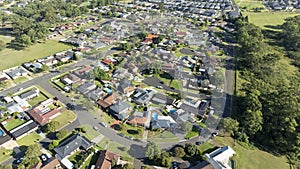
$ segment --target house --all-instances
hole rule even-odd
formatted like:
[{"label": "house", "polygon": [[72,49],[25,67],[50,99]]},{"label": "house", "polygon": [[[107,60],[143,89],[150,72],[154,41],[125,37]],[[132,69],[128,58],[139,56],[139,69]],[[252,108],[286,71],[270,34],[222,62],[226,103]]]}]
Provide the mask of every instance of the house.
[{"label": "house", "polygon": [[24,110],[28,108],[29,107],[30,107],[29,103],[24,99],[22,99],[18,96],[14,96],[13,98],[20,107]]},{"label": "house", "polygon": [[132,92],[134,91],[134,87],[132,83],[130,83],[132,82],[126,79],[122,79],[117,85],[116,83],[117,87],[117,90],[123,94],[127,94]]},{"label": "house", "polygon": [[63,84],[68,85],[70,85],[76,83],[80,84],[81,79],[75,75],[71,73],[69,73],[65,75],[60,78],[60,80]]},{"label": "house", "polygon": [[32,108],[34,109],[28,111],[28,113],[38,124],[42,126],[46,124],[51,120],[61,114],[61,108],[55,108],[51,110],[51,109],[47,107],[43,107],[39,106],[35,108]]},{"label": "house", "polygon": [[236,154],[234,150],[230,147],[229,146],[225,146],[223,147],[218,149],[208,154],[207,153],[203,155],[207,158],[207,161],[211,164],[212,164],[215,169],[232,169],[232,167],[227,164],[229,164],[229,160],[232,156]]},{"label": "house", "polygon": [[113,78],[122,79],[129,79],[129,80],[134,78],[133,74],[129,73],[127,69],[123,68],[118,68],[120,69],[115,70],[113,76],[112,76]]},{"label": "house", "polygon": [[174,119],[174,122],[175,120],[177,124],[181,124],[188,121],[194,122],[195,121],[193,117],[193,114],[189,112],[187,112],[181,109],[179,109],[174,112],[170,112],[170,116]]},{"label": "house", "polygon": [[127,64],[127,65],[129,72],[134,73],[138,73],[138,67],[133,63],[131,62]]},{"label": "house", "polygon": [[8,75],[4,73],[0,72],[0,83],[1,83],[9,79],[10,79]]},{"label": "house", "polygon": [[161,67],[162,71],[167,72],[176,70],[175,69],[175,67],[173,63],[167,62],[163,62]]},{"label": "house", "polygon": [[40,59],[38,60],[39,62],[48,66],[52,66],[58,63],[59,61],[53,56],[49,56],[43,59]]},{"label": "house", "polygon": [[172,105],[174,101],[174,99],[165,95],[164,95],[160,93],[155,93],[151,100],[151,102],[155,104],[168,105]]},{"label": "house", "polygon": [[38,128],[38,124],[32,120],[30,120],[25,123],[17,127],[10,131],[11,134],[15,140],[17,140],[34,131]]},{"label": "house", "polygon": [[11,140],[11,138],[7,133],[5,129],[1,127],[1,124],[0,126],[0,134],[1,132],[0,137],[0,147],[4,144]]},{"label": "house", "polygon": [[95,88],[97,89],[90,91],[91,92],[87,93],[87,97],[91,99],[96,102],[100,97],[104,95],[105,97],[106,93],[104,91],[99,88]]},{"label": "house", "polygon": [[14,102],[11,102],[6,104],[7,111],[11,114],[12,114],[16,112],[23,112],[23,111],[22,107],[18,104]]},{"label": "house", "polygon": [[16,79],[21,76],[26,76],[28,74],[27,71],[20,67],[16,68],[15,68],[5,72],[11,79]]},{"label": "house", "polygon": [[95,85],[93,81],[89,81],[91,82],[86,82],[75,89],[78,91],[82,94],[84,94],[84,95],[95,89],[96,89],[97,86]]},{"label": "house", "polygon": [[133,94],[133,101],[138,104],[141,105],[147,105],[152,98],[154,94],[154,91],[152,90],[146,90],[138,88],[138,89],[135,90]]},{"label": "house", "polygon": [[131,109],[130,105],[125,102],[119,101],[117,101],[117,102],[109,107],[109,113],[110,113],[119,120],[123,120],[122,121],[126,119],[127,117],[128,119],[129,114],[128,114]]},{"label": "house", "polygon": [[120,155],[114,153],[107,150],[102,150],[104,151],[101,151],[96,163],[95,168],[96,169],[111,169],[112,165],[113,161],[115,165],[119,165],[120,163]]},{"label": "house", "polygon": [[21,99],[28,100],[32,99],[37,96],[38,96],[40,91],[38,90],[40,89],[32,89],[30,90],[25,92],[19,95]]},{"label": "house", "polygon": [[39,162],[35,165],[32,167],[30,168],[33,169],[58,169],[62,168],[60,164],[60,163],[57,158],[51,158],[51,159],[46,161],[45,163]]},{"label": "house", "polygon": [[203,106],[199,104],[201,104],[201,102],[199,99],[198,101],[190,99],[186,99],[180,106],[180,109],[182,109],[188,112],[193,113],[196,115],[198,115],[203,116],[205,112],[205,111],[200,110],[200,106],[201,107]]},{"label": "house", "polygon": [[152,117],[151,124],[151,129],[169,129],[175,127],[176,123],[170,116],[158,116],[156,112]]},{"label": "house", "polygon": [[92,147],[94,143],[93,143],[88,139],[84,136],[80,135],[82,134],[77,133],[69,137],[59,144],[54,150],[59,158],[59,160],[64,158],[67,157],[73,153],[77,150],[80,149],[87,150],[91,147]]},{"label": "house", "polygon": [[73,59],[74,57],[74,53],[71,51],[68,51],[64,52],[55,54],[55,58],[59,61],[64,63],[69,61]]},{"label": "house", "polygon": [[89,73],[94,69],[90,66],[86,66],[78,70],[74,71],[74,73],[77,77],[81,78],[88,79],[90,78],[90,74]]},{"label": "house", "polygon": [[115,96],[114,94],[110,94],[108,95],[103,98],[98,100],[97,102],[98,106],[102,108],[104,110],[105,110],[115,102]]},{"label": "house", "polygon": [[136,111],[128,118],[127,123],[128,123],[132,125],[144,126],[146,128],[150,128],[151,117],[151,113],[152,112],[148,111],[141,112]]},{"label": "house", "polygon": [[37,62],[32,63],[28,62],[26,62],[22,64],[23,66],[23,67],[32,72],[38,72],[42,71],[43,65],[41,63]]}]

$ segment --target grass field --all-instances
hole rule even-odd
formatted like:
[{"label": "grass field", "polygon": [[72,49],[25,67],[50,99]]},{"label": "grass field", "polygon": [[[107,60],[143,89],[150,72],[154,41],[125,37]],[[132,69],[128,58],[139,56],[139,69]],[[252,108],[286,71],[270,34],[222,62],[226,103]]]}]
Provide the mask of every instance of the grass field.
[{"label": "grass field", "polygon": [[10,49],[5,49],[0,52],[0,58],[1,60],[5,60],[5,62],[1,62],[0,66],[0,70],[3,70],[12,67],[20,65],[25,62],[28,61],[39,58],[42,58],[56,53],[62,51],[69,49],[73,48],[72,47],[68,45],[60,43],[57,41],[53,40],[49,40],[44,43],[36,44],[32,46],[31,46],[27,49],[19,51]]},{"label": "grass field", "polygon": [[35,142],[39,142],[41,140],[41,136],[35,132],[33,132],[29,134],[19,140],[17,140],[18,145],[21,146],[23,145],[28,146],[34,144]]},{"label": "grass field", "polygon": [[4,125],[5,129],[8,131],[9,131],[13,129],[26,122],[25,120],[20,119],[16,118],[18,119],[12,119],[6,122],[8,123]]},{"label": "grass field", "polygon": [[284,23],[284,19],[298,15],[299,15],[299,13],[289,12],[257,12],[259,13],[251,12],[244,12],[243,14],[244,16],[248,16],[250,22],[264,29],[273,29],[268,26],[275,26],[280,25]]},{"label": "grass field", "polygon": [[267,169],[272,168],[289,169],[289,165],[287,161],[286,157],[282,156],[283,157],[278,157],[266,152],[256,149],[249,149],[244,147],[237,143],[235,147],[234,145],[234,141],[232,138],[228,137],[216,137],[214,140],[218,143],[222,145],[228,145],[233,148],[236,152],[236,154],[234,157],[234,159],[236,163],[236,168],[239,169]]},{"label": "grass field", "polygon": [[28,80],[28,78],[24,76],[20,76],[22,77],[19,77],[13,80],[15,84],[20,84]]},{"label": "grass field", "polygon": [[202,151],[203,154],[212,152],[212,151],[216,149],[216,147],[210,143],[206,142],[202,144],[197,147]]},{"label": "grass field", "polygon": [[158,134],[158,133],[152,137],[150,136],[151,134],[148,135],[148,139],[155,142],[174,142],[179,141],[179,138],[172,133],[168,131],[164,131],[163,133]]},{"label": "grass field", "polygon": [[262,3],[262,1],[256,0],[237,0],[236,3],[240,8],[240,9],[248,11],[252,11],[256,8],[260,8],[266,10],[267,10]]},{"label": "grass field", "polygon": [[60,124],[58,128],[60,129],[61,128],[68,124],[70,122],[74,121],[76,117],[76,113],[75,115],[72,111],[68,110],[67,110],[63,112],[62,111],[61,115],[58,116],[53,119],[52,121],[58,121]]},{"label": "grass field", "polygon": [[43,101],[47,100],[47,97],[42,93],[40,93],[39,96],[36,97],[32,99],[28,100],[28,103],[32,106],[34,106]]},{"label": "grass field", "polygon": [[86,129],[86,133],[82,133],[84,136],[91,140],[100,135],[100,133],[96,131],[89,125],[83,125],[79,127],[84,127]]}]

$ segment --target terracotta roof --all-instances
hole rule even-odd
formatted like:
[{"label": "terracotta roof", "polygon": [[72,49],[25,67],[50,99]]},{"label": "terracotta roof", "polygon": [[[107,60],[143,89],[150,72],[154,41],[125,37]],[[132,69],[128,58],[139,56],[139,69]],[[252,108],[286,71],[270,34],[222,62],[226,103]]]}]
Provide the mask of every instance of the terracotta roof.
[{"label": "terracotta roof", "polygon": [[110,65],[108,64],[112,63],[112,61],[108,59],[103,59],[102,62],[103,63],[107,65]]},{"label": "terracotta roof", "polygon": [[146,37],[146,39],[149,39],[158,38],[158,35],[154,34],[148,34]]},{"label": "terracotta roof", "polygon": [[98,159],[95,166],[95,169],[107,169],[111,168],[111,165],[113,159],[117,165],[118,162],[120,157],[118,154],[115,154],[109,151],[105,150],[104,150],[102,151],[101,151]]},{"label": "terracotta roof", "polygon": [[61,164],[59,163],[58,159],[54,158],[54,159],[42,167],[41,169],[53,169],[57,166]]},{"label": "terracotta roof", "polygon": [[48,112],[44,113],[41,112],[40,109],[36,108],[33,109],[28,112],[28,113],[33,119],[41,125],[43,125],[47,123],[48,123],[52,116],[57,115],[55,114],[60,113],[61,110],[56,108],[57,109],[54,109]]}]

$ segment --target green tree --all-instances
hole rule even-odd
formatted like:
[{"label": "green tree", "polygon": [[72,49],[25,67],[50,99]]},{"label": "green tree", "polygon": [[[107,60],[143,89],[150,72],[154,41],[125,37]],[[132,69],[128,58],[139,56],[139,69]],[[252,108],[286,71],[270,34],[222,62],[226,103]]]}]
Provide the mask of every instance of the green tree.
[{"label": "green tree", "polygon": [[193,124],[192,123],[187,121],[186,123],[185,121],[182,125],[182,127],[183,131],[188,132],[192,130]]},{"label": "green tree", "polygon": [[4,41],[0,40],[0,51],[6,48],[6,45]]},{"label": "green tree", "polygon": [[128,163],[127,163],[123,165],[123,169],[134,169],[134,166],[132,164]]},{"label": "green tree", "polygon": [[43,131],[44,131],[48,133],[49,132],[53,132],[57,130],[60,124],[58,121],[52,121],[48,123],[43,127]]},{"label": "green tree", "polygon": [[186,144],[185,147],[185,151],[187,155],[192,156],[193,156],[197,154],[197,146],[194,144]]},{"label": "green tree", "polygon": [[161,151],[160,148],[157,144],[153,142],[149,142],[146,146],[145,151],[145,155],[148,159],[152,160],[156,157],[154,156],[160,156]]},{"label": "green tree", "polygon": [[41,155],[40,146],[40,145],[36,143],[37,144],[33,144],[28,146],[26,151],[25,153],[25,157],[31,159],[37,157],[39,157]]},{"label": "green tree", "polygon": [[225,135],[225,133],[229,133],[232,136],[238,131],[239,127],[239,123],[238,121],[233,119],[229,117],[227,118],[225,118],[221,119],[220,124],[219,122],[219,126]]},{"label": "green tree", "polygon": [[64,130],[60,130],[60,131],[56,133],[56,138],[60,140],[61,139],[65,137],[66,137],[69,132],[67,130],[63,129]]},{"label": "green tree", "polygon": [[180,157],[181,158],[185,156],[185,153],[184,148],[180,147],[177,147],[175,148],[173,153],[175,157]]}]

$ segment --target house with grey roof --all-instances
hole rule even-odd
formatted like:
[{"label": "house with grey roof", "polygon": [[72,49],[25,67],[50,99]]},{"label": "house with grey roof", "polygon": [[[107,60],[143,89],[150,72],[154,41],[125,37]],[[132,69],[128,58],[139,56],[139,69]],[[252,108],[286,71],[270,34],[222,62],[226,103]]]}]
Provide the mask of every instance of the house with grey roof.
[{"label": "house with grey roof", "polygon": [[95,85],[93,81],[89,81],[91,82],[86,82],[83,84],[77,87],[76,90],[82,94],[86,95],[88,93],[95,89],[96,89],[97,86]]},{"label": "house with grey roof", "polygon": [[155,92],[152,90],[146,90],[138,88],[138,90],[137,88],[133,94],[133,101],[138,104],[141,105],[145,105],[149,104],[149,102],[152,98]]},{"label": "house with grey roof", "polygon": [[21,99],[28,100],[33,98],[39,95],[39,89],[32,89],[30,90],[25,92],[19,95]]},{"label": "house with grey roof", "polygon": [[9,131],[15,140],[17,140],[36,130],[38,128],[38,124],[32,120],[30,120],[25,123],[17,127],[10,131]]},{"label": "house with grey roof", "polygon": [[113,116],[119,120],[123,120],[122,121],[129,117],[129,113],[131,109],[131,106],[125,102],[121,101],[117,101],[116,103],[109,107],[109,113],[113,115]]},{"label": "house with grey roof", "polygon": [[75,134],[66,139],[55,148],[54,149],[54,150],[60,158],[58,159],[62,159],[66,157],[67,157],[73,153],[77,150],[80,149],[87,150],[91,147],[92,147],[94,143],[93,143],[88,139],[84,136],[80,135],[82,134],[76,133],[78,134]]},{"label": "house with grey roof", "polygon": [[117,85],[116,83],[117,89],[117,90],[123,94],[127,94],[133,92],[134,88],[134,85],[127,79],[122,79]]},{"label": "house with grey roof", "polygon": [[11,79],[16,79],[21,76],[24,76],[28,74],[27,71],[20,67],[16,68],[15,68],[5,72]]}]

